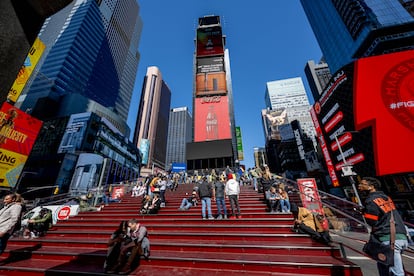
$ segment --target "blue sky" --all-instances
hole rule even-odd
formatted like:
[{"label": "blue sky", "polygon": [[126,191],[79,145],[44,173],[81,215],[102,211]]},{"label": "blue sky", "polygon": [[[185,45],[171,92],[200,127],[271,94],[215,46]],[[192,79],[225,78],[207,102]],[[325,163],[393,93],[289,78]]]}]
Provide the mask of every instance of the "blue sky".
[{"label": "blue sky", "polygon": [[148,66],[156,66],[161,70],[164,80],[172,91],[171,108],[186,106],[192,110],[193,60],[195,32],[198,18],[207,15],[221,15],[223,32],[227,37],[226,48],[229,49],[236,125],[241,127],[245,159],[239,163],[251,168],[254,164],[253,147],[263,147],[265,143],[261,121],[261,111],[265,106],[264,97],[266,82],[301,76],[307,90],[307,81],[304,74],[305,63],[309,60],[319,61],[322,55],[299,0],[258,0],[254,1],[226,0],[138,0],[144,25],[139,46],[141,56],[128,121],[129,126],[134,130],[143,80]]}]

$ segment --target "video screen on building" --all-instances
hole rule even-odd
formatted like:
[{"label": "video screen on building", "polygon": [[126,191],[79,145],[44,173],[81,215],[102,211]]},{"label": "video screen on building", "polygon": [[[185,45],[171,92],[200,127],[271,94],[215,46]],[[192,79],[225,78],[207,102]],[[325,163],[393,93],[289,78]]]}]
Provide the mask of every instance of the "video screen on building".
[{"label": "video screen on building", "polygon": [[414,162],[411,161],[414,151],[412,144],[414,137],[414,50],[359,59],[344,67],[334,74],[314,108],[320,128],[319,135],[323,135],[324,141],[337,175],[341,176],[341,169],[345,162],[354,166],[354,170],[361,176],[376,175],[380,176],[410,172],[414,171]]},{"label": "video screen on building", "polygon": [[231,138],[230,122],[228,96],[212,96],[210,97],[205,97],[195,98],[194,111],[194,142],[199,142],[215,140],[227,139]]},{"label": "video screen on building", "polygon": [[414,171],[414,164],[413,160],[414,152],[414,148],[413,144],[414,138],[414,50],[372,57],[361,59],[356,62],[356,76],[354,98],[355,126],[358,131],[367,128],[372,128],[372,142],[374,147],[377,175],[382,175],[395,174]]},{"label": "video screen on building", "polygon": [[0,186],[9,187],[15,187],[20,174],[36,140],[38,134],[42,126],[42,122],[8,103],[4,102],[0,110]]},{"label": "video screen on building", "polygon": [[207,73],[224,72],[224,58],[225,57],[222,56],[218,57],[209,57],[197,58],[197,74],[202,73]]},{"label": "video screen on building", "polygon": [[224,47],[223,43],[222,30],[220,26],[213,26],[215,27],[199,28],[197,30],[196,53],[197,57],[205,56],[220,55],[224,55]]},{"label": "video screen on building", "polygon": [[219,72],[215,73],[201,73],[196,75],[196,96],[212,95],[219,94],[226,94],[227,92],[226,77],[225,72]]}]

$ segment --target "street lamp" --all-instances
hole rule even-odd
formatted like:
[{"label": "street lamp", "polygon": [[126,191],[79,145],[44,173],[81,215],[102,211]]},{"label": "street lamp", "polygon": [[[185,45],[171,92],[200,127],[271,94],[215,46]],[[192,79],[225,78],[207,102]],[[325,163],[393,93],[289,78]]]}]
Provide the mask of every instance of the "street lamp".
[{"label": "street lamp", "polygon": [[[334,137],[335,140],[339,150],[343,163],[343,165],[341,169],[342,171],[342,175],[345,176],[349,177],[352,187],[353,190],[358,202],[358,205],[362,206],[362,203],[357,190],[355,181],[352,177],[357,174],[352,170],[353,166],[347,162],[346,158],[345,157],[341,146],[338,139],[337,134],[335,134]],[[346,131],[340,134],[349,133],[356,133],[356,131]]]}]

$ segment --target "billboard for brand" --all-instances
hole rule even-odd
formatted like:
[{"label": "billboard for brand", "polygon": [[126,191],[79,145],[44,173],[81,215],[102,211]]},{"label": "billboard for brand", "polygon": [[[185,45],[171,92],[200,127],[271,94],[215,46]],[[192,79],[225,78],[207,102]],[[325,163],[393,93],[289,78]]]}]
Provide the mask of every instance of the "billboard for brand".
[{"label": "billboard for brand", "polygon": [[215,94],[226,94],[227,92],[226,75],[224,69],[224,59],[221,55],[221,57],[211,57],[197,58],[196,86],[196,96],[210,95]]},{"label": "billboard for brand", "polygon": [[368,128],[372,130],[372,144],[374,145],[375,161],[375,167],[377,175],[384,175],[410,172],[414,172],[414,164],[413,160],[414,152],[414,148],[413,144],[414,138],[414,50],[400,52],[361,59],[356,62],[356,77],[354,95],[355,130],[361,131]]},{"label": "billboard for brand", "polygon": [[[323,216],[324,216],[324,212],[322,204],[317,186],[316,182],[314,178],[303,178],[301,179],[297,179],[297,182],[303,207],[307,208],[309,210],[314,213],[317,213]],[[325,229],[328,229],[328,222],[326,218],[327,217],[325,217],[323,225]]]},{"label": "billboard for brand", "polygon": [[211,27],[197,28],[196,51],[197,57],[205,56],[220,55],[224,55],[224,49],[222,32],[222,28],[219,26],[215,26]]},{"label": "billboard for brand", "polygon": [[226,139],[231,139],[231,128],[229,113],[229,105],[227,96],[213,96],[209,97],[203,97],[195,98],[194,111],[194,142],[199,142]]},{"label": "billboard for brand", "polygon": [[[336,172],[340,174],[344,164],[343,159],[349,164],[353,165],[356,172],[363,175],[384,175],[404,173],[414,171],[414,162],[411,162],[411,158],[414,154],[414,149],[411,145],[414,140],[414,65],[413,50],[359,59],[344,67],[334,74],[318,101],[314,106],[320,126],[320,132],[326,141],[327,150],[332,157],[332,162]],[[339,148],[343,150],[343,156],[340,152]]]},{"label": "billboard for brand", "polygon": [[16,184],[27,158],[30,153],[42,125],[41,121],[14,107],[10,103],[4,102],[0,110],[0,186],[9,187],[15,187]]},{"label": "billboard for brand", "polygon": [[18,75],[11,88],[9,91],[7,99],[12,102],[15,103],[20,95],[23,89],[26,84],[43,53],[45,48],[45,44],[38,38],[36,38],[25,60],[23,65],[19,71]]},{"label": "billboard for brand", "polygon": [[141,164],[145,164],[144,165],[148,164],[149,155],[150,145],[150,141],[147,139],[141,139],[139,143],[139,149],[142,154],[142,159]]},{"label": "billboard for brand", "polygon": [[238,160],[240,161],[244,160],[244,155],[242,142],[242,138],[241,129],[240,127],[236,127],[235,130],[236,136],[236,140],[238,155]]}]

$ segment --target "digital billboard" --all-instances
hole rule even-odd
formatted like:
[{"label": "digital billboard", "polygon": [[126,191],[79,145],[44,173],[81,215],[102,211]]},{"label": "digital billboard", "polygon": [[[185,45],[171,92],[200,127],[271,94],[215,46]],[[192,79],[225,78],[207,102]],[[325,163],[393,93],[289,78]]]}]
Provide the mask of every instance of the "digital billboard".
[{"label": "digital billboard", "polygon": [[240,127],[236,127],[235,129],[236,135],[236,142],[238,155],[238,159],[239,161],[243,161],[244,160],[244,156],[242,140],[241,128]]},{"label": "digital billboard", "polygon": [[7,99],[12,102],[15,103],[20,95],[23,89],[35,68],[44,51],[46,47],[44,43],[38,38],[36,38],[20,70],[12,86],[9,91]]},{"label": "digital billboard", "polygon": [[414,152],[414,148],[413,144],[414,138],[414,50],[395,53],[360,59],[356,63],[356,77],[354,95],[355,126],[356,130],[360,130],[368,128],[372,129],[372,144],[374,145],[375,161],[375,167],[378,175],[396,174],[414,171],[414,164],[413,160]]},{"label": "digital billboard", "polygon": [[325,159],[330,158],[327,162],[332,164],[338,177],[345,162],[353,166],[356,173],[364,176],[397,174],[410,172],[414,172],[414,164],[411,160],[414,155],[414,148],[412,144],[414,137],[414,51],[406,51],[397,53],[382,55],[360,59],[344,67],[334,74],[321,96],[314,106],[314,114],[319,125],[318,138],[322,142]]},{"label": "digital billboard", "polygon": [[354,121],[354,98],[353,94],[355,63],[350,63],[339,70],[335,73],[321,95],[320,99],[314,104],[314,110],[319,121],[319,125],[316,132],[323,137],[318,137],[329,171],[333,166],[337,179],[333,178],[333,171],[329,172],[335,188],[337,181],[342,175],[342,168],[345,164],[344,159],[347,166],[352,165],[355,172],[361,175],[375,175],[375,171],[371,133],[368,129],[356,132]]},{"label": "digital billboard", "polygon": [[196,96],[213,95],[222,94],[226,94],[227,92],[226,77],[225,72],[218,72],[214,73],[200,73],[196,75]]},{"label": "digital billboard", "polygon": [[224,55],[224,49],[222,33],[222,28],[219,26],[215,26],[211,27],[197,28],[196,52],[197,57],[205,56],[220,55]]},{"label": "digital billboard", "polygon": [[32,117],[26,113],[6,102],[4,102],[0,110],[0,186],[11,187],[15,186],[28,156],[30,153],[42,125],[41,121]]},{"label": "digital billboard", "polygon": [[84,112],[86,113],[72,114],[68,122],[57,153],[74,153],[78,150],[82,148],[82,145],[85,138],[85,134],[88,127],[88,123],[91,117],[91,112]]},{"label": "digital billboard", "polygon": [[215,140],[227,139],[231,139],[231,134],[228,97],[226,96],[212,96],[210,97],[203,97],[195,98],[195,102],[194,107],[195,111],[194,114],[194,142],[199,142]]}]

